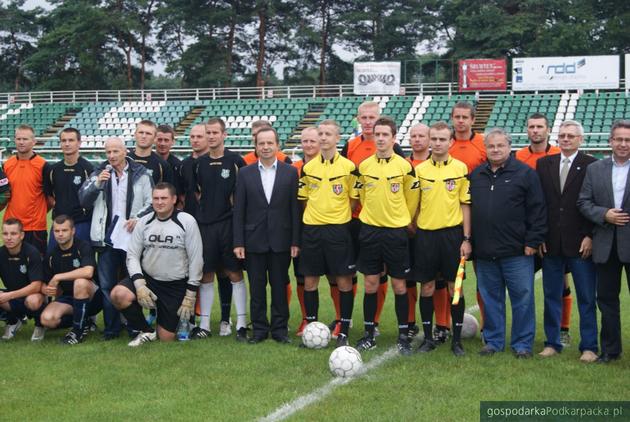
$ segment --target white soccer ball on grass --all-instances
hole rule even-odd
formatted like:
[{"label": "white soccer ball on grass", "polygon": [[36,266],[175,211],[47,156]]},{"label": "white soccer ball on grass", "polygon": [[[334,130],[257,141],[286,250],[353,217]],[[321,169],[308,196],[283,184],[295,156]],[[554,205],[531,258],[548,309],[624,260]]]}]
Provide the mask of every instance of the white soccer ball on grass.
[{"label": "white soccer ball on grass", "polygon": [[320,322],[317,321],[309,323],[305,328],[302,337],[302,341],[305,346],[310,349],[318,349],[325,348],[329,343],[331,338],[331,334],[329,328],[324,324]]},{"label": "white soccer ball on grass", "polygon": [[360,353],[355,349],[349,346],[343,346],[335,349],[331,354],[329,358],[329,368],[332,374],[335,376],[344,378],[356,376],[362,371],[363,363]]}]

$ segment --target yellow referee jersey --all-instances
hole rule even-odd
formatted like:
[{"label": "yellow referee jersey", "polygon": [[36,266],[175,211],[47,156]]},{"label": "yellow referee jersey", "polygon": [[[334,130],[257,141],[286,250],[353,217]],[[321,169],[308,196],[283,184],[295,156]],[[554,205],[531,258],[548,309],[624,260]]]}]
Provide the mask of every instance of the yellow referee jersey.
[{"label": "yellow referee jersey", "polygon": [[450,156],[446,161],[436,162],[431,158],[416,166],[415,172],[420,184],[420,210],[417,221],[417,227],[426,230],[434,230],[456,226],[463,224],[463,215],[460,204],[470,204],[469,181],[467,177],[467,165]]},{"label": "yellow referee jersey", "polygon": [[418,185],[413,168],[409,162],[397,154],[393,154],[389,159],[380,159],[373,155],[363,161],[359,166],[359,179],[355,187],[358,191],[362,207],[359,218],[363,223],[379,227],[399,228],[407,226],[411,221],[417,207],[418,195]]},{"label": "yellow referee jersey", "polygon": [[332,160],[327,160],[320,154],[303,166],[299,185],[298,196],[299,200],[307,201],[303,217],[304,224],[312,225],[341,224],[347,223],[351,218],[350,198],[357,195],[353,190],[357,177],[356,167],[353,162],[336,153]]}]

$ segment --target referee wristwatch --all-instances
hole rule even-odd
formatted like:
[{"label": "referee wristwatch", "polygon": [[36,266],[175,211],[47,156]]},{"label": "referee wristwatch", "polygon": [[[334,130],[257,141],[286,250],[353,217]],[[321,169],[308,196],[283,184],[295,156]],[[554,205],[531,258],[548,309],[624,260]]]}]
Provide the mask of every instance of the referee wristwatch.
[{"label": "referee wristwatch", "polygon": [[464,236],[463,239],[463,241],[466,241],[470,242],[471,240],[471,236]]}]

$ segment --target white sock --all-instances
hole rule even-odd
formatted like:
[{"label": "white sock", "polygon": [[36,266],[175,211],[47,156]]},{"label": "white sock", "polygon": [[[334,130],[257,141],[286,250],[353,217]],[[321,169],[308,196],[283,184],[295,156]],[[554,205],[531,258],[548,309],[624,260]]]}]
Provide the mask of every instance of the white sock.
[{"label": "white sock", "polygon": [[247,323],[246,317],[247,313],[247,289],[244,280],[237,282],[232,282],[233,296],[233,300],[235,304],[237,315],[236,329],[238,330],[239,328],[246,327]]},{"label": "white sock", "polygon": [[210,318],[212,307],[214,300],[214,282],[207,283],[201,283],[199,288],[200,308],[200,328],[210,331]]}]

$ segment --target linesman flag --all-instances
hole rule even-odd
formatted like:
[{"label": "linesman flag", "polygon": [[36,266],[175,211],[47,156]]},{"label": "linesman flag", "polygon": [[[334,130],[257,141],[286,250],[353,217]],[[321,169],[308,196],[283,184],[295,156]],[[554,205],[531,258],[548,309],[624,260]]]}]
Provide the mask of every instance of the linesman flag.
[{"label": "linesman flag", "polygon": [[460,259],[459,266],[457,271],[457,275],[455,281],[453,301],[452,299],[452,305],[457,305],[459,302],[461,294],[464,274],[465,273],[465,269],[466,257],[462,256]]}]

